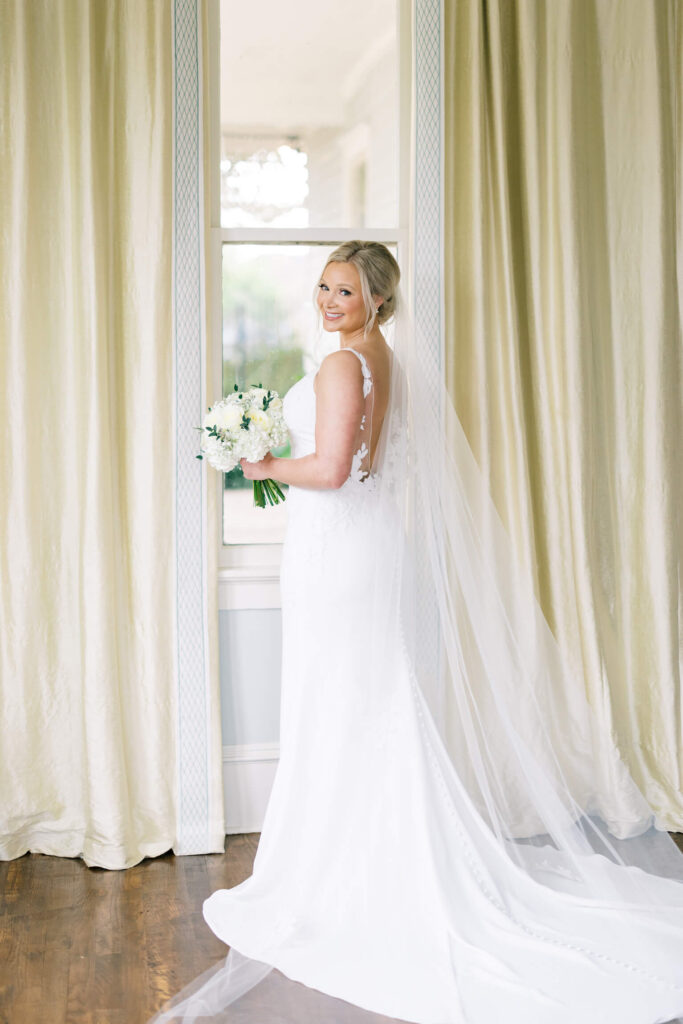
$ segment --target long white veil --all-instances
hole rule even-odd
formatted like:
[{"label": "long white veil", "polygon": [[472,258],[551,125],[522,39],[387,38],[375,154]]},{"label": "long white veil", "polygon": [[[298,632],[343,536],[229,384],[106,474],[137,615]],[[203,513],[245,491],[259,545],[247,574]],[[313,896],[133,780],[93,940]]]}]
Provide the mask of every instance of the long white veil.
[{"label": "long white veil", "polygon": [[[560,649],[536,599],[532,579],[515,558],[513,545],[499,516],[446,389],[431,346],[422,343],[401,300],[394,325],[390,397],[372,470],[384,529],[396,553],[390,573],[379,560],[373,582],[369,679],[394,662],[399,637],[421,708],[422,721],[438,776],[462,825],[462,838],[475,862],[489,866],[482,882],[501,907],[512,902],[500,879],[517,878],[578,899],[585,905],[646,914],[671,930],[672,956],[683,965],[683,854],[661,826],[633,778],[613,736],[602,733],[588,700],[578,657]],[[295,1021],[303,1003],[321,998],[317,1019],[360,1022],[385,1020],[343,1002],[319,995],[231,949],[226,961],[177,996],[154,1021],[220,1020],[257,1022]],[[645,935],[633,930],[634,961],[641,964]],[[286,1016],[283,1006],[299,1007]]]},{"label": "long white veil", "polygon": [[[683,882],[683,854],[655,816],[633,778],[613,736],[603,734],[588,700],[577,654],[561,650],[539,606],[529,574],[515,559],[513,544],[499,516],[446,389],[432,346],[421,344],[407,316],[398,316],[394,349],[403,372],[395,376],[392,388],[392,415],[407,423],[398,468],[406,539],[401,618],[416,674],[447,752],[474,805],[507,857],[542,883],[580,893],[591,899],[651,903],[683,904],[683,885],[658,883],[664,878]],[[602,870],[606,862],[623,867],[624,871]]]}]

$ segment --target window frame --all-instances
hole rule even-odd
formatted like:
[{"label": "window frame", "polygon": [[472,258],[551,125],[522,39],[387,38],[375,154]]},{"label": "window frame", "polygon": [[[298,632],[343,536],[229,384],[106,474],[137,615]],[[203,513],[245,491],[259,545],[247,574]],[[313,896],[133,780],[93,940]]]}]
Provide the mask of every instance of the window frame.
[{"label": "window frame", "polygon": [[[208,311],[207,357],[212,363],[211,380],[222,382],[222,248],[225,243],[277,245],[307,244],[336,245],[359,237],[368,237],[397,247],[397,255],[405,276],[409,276],[409,219],[412,47],[412,0],[397,0],[398,18],[397,32],[399,63],[399,152],[398,223],[395,227],[379,229],[347,228],[225,228],[221,226],[220,163],[220,0],[208,0],[209,42],[208,62],[210,97],[205,109],[209,111],[210,254],[211,302]],[[282,550],[282,543],[223,544],[223,474],[212,472],[207,485],[216,487],[217,515],[217,535],[213,540],[218,546],[219,609],[280,608],[279,578]]]}]

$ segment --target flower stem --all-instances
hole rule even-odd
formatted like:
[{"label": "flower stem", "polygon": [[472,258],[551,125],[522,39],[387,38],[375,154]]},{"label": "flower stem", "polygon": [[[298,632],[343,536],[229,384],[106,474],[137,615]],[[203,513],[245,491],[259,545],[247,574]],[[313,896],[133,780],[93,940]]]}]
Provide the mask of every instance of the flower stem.
[{"label": "flower stem", "polygon": [[286,497],[277,483],[271,479],[267,479],[260,481],[253,480],[254,504],[255,507],[265,508],[266,499],[271,506],[284,501]]}]

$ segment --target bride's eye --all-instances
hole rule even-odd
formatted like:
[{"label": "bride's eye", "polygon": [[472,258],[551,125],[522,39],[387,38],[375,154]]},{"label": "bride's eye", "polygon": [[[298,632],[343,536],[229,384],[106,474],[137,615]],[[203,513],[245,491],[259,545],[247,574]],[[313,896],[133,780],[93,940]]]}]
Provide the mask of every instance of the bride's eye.
[{"label": "bride's eye", "polygon": [[323,289],[328,290],[327,287],[327,285],[323,283],[320,283],[319,285],[319,289]]}]

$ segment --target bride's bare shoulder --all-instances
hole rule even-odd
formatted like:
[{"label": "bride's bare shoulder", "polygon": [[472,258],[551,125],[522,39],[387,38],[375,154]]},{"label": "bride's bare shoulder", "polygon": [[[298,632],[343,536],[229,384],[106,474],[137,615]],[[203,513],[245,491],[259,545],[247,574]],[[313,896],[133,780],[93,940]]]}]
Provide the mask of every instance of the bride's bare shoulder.
[{"label": "bride's bare shoulder", "polygon": [[358,379],[362,379],[362,371],[359,358],[347,349],[341,348],[330,353],[324,357],[314,378],[314,389],[317,393],[320,386],[325,387],[330,384],[336,389],[340,386],[356,387]]},{"label": "bride's bare shoulder", "polygon": [[348,365],[359,364],[358,356],[354,354],[351,348],[344,348],[342,347],[327,354],[322,361],[321,368],[325,365],[339,367],[337,366],[348,364]]},{"label": "bride's bare shoulder", "polygon": [[326,355],[320,365],[317,376],[321,377],[324,373],[325,377],[334,378],[341,377],[347,379],[354,379],[362,374],[360,361],[354,352],[346,348],[341,348]]},{"label": "bride's bare shoulder", "polygon": [[358,357],[360,353],[369,369],[374,383],[379,382],[387,376],[391,354],[391,348],[385,343],[380,346],[374,342],[370,344],[360,344],[351,348],[340,348],[328,354],[322,361],[319,369],[314,379],[314,387],[317,392],[317,384],[321,381],[330,382],[335,386],[338,382],[354,385],[358,382],[362,382],[364,376],[361,361]]}]

